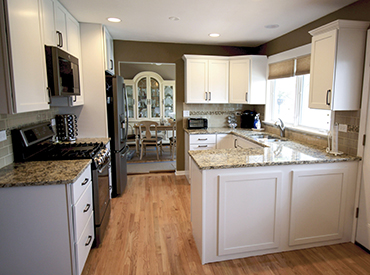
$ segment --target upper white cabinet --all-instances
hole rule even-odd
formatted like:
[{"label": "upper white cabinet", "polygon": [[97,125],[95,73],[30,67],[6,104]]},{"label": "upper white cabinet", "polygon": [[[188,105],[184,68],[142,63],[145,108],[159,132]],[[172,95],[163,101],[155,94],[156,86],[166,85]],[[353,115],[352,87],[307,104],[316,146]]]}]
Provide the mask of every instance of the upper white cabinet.
[{"label": "upper white cabinet", "polygon": [[230,74],[229,103],[248,104],[265,104],[265,100],[267,73],[267,56],[239,56],[237,57],[230,57]]},{"label": "upper white cabinet", "polygon": [[105,26],[103,27],[104,37],[105,45],[104,43],[105,49],[105,70],[111,74],[114,75],[115,70],[114,69],[114,52],[113,39]]},{"label": "upper white cabinet", "polygon": [[318,28],[309,32],[312,36],[311,56],[309,108],[333,110],[358,110],[360,106],[363,68],[366,32],[370,22],[343,20],[338,20]]},{"label": "upper white cabinet", "polygon": [[228,103],[229,68],[229,57],[219,57],[192,55],[184,55],[183,58],[185,62],[185,99],[186,103]]},{"label": "upper white cabinet", "polygon": [[79,23],[58,1],[54,0],[42,0],[42,15],[43,21],[44,43],[51,46],[56,46],[60,48],[78,58],[80,58],[81,54],[80,43],[80,28]]},{"label": "upper white cabinet", "polygon": [[0,113],[18,113],[49,109],[47,88],[45,55],[43,43],[40,6],[38,0],[7,0],[0,3],[1,15],[1,21],[0,28],[2,40],[0,66],[2,84],[0,90],[0,97],[7,100],[1,100],[0,107]]}]

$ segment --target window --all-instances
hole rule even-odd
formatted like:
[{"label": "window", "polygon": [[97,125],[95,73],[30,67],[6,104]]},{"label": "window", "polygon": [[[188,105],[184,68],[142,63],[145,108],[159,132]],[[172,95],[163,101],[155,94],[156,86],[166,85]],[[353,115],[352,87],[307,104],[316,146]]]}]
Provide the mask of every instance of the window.
[{"label": "window", "polygon": [[292,127],[304,128],[305,130],[326,133],[330,128],[330,111],[326,110],[312,109],[308,108],[310,75],[308,74],[303,75],[269,80],[270,100],[269,104],[270,106],[270,118],[274,123],[278,118],[282,119],[285,124]]}]

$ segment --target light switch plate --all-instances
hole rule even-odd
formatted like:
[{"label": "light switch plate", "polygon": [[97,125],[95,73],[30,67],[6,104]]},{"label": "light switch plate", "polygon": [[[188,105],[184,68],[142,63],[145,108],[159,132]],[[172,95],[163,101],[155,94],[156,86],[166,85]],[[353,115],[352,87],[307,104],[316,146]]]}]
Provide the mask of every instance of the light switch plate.
[{"label": "light switch plate", "polygon": [[338,131],[343,132],[347,132],[347,125],[345,124],[339,124]]},{"label": "light switch plate", "polygon": [[189,117],[190,115],[190,111],[188,110],[184,110],[183,113],[183,117]]},{"label": "light switch plate", "polygon": [[6,131],[7,130],[3,130],[1,131],[0,132],[0,142],[3,141],[7,140]]}]

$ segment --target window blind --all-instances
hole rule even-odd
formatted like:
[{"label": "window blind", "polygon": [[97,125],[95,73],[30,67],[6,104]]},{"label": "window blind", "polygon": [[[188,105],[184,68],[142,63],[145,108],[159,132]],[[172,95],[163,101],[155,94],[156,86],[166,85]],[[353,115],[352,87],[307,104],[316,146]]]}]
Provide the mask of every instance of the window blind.
[{"label": "window blind", "polygon": [[269,74],[268,79],[275,79],[289,77],[294,76],[294,59],[291,59],[287,60],[275,63],[269,64]]},{"label": "window blind", "polygon": [[311,55],[307,55],[299,57],[298,56],[296,63],[296,70],[295,75],[299,75],[308,74],[310,73],[310,61]]}]

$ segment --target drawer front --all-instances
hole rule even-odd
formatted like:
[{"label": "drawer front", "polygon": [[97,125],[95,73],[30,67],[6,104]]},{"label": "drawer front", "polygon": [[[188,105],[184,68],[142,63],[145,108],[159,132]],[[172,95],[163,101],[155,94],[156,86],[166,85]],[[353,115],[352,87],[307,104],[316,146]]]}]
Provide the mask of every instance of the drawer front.
[{"label": "drawer front", "polygon": [[190,144],[190,149],[188,150],[203,150],[216,149],[216,144],[192,144],[191,146]]},{"label": "drawer front", "polygon": [[92,188],[92,184],[91,181],[83,194],[82,194],[80,198],[74,206],[73,204],[74,233],[75,231],[74,237],[75,243],[79,240],[88,220],[90,216],[93,211],[93,205]]},{"label": "drawer front", "polygon": [[91,165],[89,165],[89,166],[72,185],[72,204],[76,204],[76,203],[80,197],[87,187],[88,185],[91,180]]},{"label": "drawer front", "polygon": [[82,271],[87,258],[93,242],[94,238],[94,228],[93,217],[93,213],[91,213],[91,214],[84,230],[81,237],[77,243],[75,243],[76,259],[76,260],[78,275],[80,275]]},{"label": "drawer front", "polygon": [[200,144],[205,143],[209,144],[216,143],[216,135],[214,134],[202,134],[200,135],[190,135],[190,144]]}]

